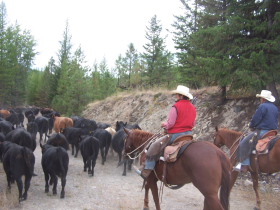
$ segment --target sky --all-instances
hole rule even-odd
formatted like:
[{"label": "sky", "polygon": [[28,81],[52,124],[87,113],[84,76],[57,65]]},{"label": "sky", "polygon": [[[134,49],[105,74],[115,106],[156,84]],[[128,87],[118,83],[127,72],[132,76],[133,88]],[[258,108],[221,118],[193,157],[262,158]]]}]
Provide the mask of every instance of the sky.
[{"label": "sky", "polygon": [[3,0],[6,6],[8,23],[13,24],[16,22],[20,25],[22,30],[29,30],[36,41],[37,45],[35,49],[38,54],[35,58],[33,68],[43,69],[47,64],[51,57],[57,60],[57,53],[60,48],[59,41],[63,41],[63,33],[65,30],[67,19],[69,24],[69,30],[73,47],[73,51],[80,46],[83,51],[87,61],[87,65],[91,67],[95,62],[100,63],[105,58],[109,68],[113,68],[116,60],[120,54],[124,55],[130,43],[133,43],[138,52],[143,52],[143,46],[149,41],[144,37],[151,18],[156,15],[162,26],[162,38],[167,34],[166,43],[167,47],[171,52],[175,52],[172,34],[167,32],[167,29],[172,30],[171,24],[175,21],[174,15],[179,15],[183,12],[180,0],[108,0],[106,1],[98,0]]}]

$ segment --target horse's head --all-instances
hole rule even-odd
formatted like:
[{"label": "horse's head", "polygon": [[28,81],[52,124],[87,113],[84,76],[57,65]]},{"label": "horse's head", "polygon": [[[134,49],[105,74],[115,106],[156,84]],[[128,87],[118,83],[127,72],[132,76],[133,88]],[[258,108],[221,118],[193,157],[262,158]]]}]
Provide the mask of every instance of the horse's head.
[{"label": "horse's head", "polygon": [[142,130],[134,129],[129,130],[128,128],[123,128],[127,136],[126,137],[124,144],[124,151],[126,154],[131,153],[143,152],[144,149],[147,143],[150,141],[153,134]]},{"label": "horse's head", "polygon": [[133,130],[130,130],[126,128],[123,128],[124,132],[125,130],[126,136],[124,144],[124,151],[125,153],[129,153],[133,151],[135,148],[133,144]]},{"label": "horse's head", "polygon": [[215,132],[213,137],[214,139],[214,145],[215,145],[220,148],[221,147],[224,145],[225,145],[225,139],[223,137],[221,129],[219,129],[216,125],[215,130]]}]

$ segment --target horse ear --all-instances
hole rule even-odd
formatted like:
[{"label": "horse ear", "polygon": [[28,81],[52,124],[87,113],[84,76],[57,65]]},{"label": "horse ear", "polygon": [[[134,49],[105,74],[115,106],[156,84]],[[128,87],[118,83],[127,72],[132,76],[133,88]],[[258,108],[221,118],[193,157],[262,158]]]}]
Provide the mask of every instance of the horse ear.
[{"label": "horse ear", "polygon": [[128,136],[130,132],[130,130],[124,127],[123,129]]},{"label": "horse ear", "polygon": [[218,126],[215,126],[216,133],[218,130]]}]

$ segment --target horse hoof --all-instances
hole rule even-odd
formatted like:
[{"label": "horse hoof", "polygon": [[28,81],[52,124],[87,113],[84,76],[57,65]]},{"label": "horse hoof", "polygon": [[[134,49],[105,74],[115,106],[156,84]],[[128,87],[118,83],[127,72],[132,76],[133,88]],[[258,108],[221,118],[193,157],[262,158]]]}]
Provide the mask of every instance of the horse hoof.
[{"label": "horse hoof", "polygon": [[258,207],[254,207],[254,210],[260,210],[260,208]]},{"label": "horse hoof", "polygon": [[149,210],[149,207],[144,207],[143,210]]}]

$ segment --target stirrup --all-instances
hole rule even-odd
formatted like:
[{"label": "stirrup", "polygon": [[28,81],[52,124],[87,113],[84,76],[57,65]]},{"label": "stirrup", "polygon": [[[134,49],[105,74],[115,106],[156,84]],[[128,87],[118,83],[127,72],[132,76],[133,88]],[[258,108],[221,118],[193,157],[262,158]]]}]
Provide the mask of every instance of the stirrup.
[{"label": "stirrup", "polygon": [[141,175],[141,170],[139,169],[134,165],[133,164],[133,168],[138,175]]},{"label": "stirrup", "polygon": [[268,149],[266,149],[263,151],[258,153],[259,155],[263,155],[268,153],[269,152]]},{"label": "stirrup", "polygon": [[238,163],[233,169],[233,171],[237,171],[240,172],[241,170],[241,163]]}]

